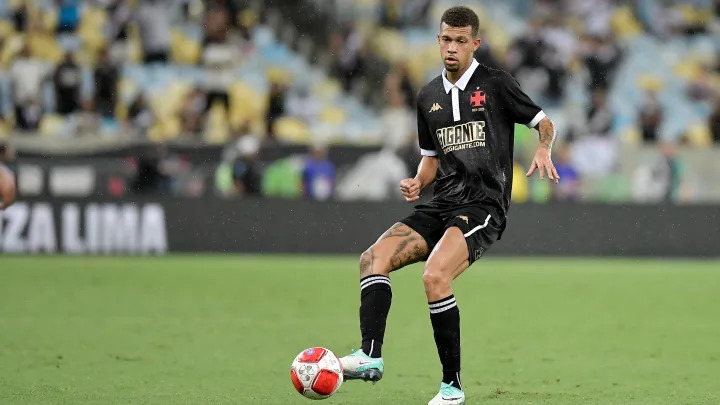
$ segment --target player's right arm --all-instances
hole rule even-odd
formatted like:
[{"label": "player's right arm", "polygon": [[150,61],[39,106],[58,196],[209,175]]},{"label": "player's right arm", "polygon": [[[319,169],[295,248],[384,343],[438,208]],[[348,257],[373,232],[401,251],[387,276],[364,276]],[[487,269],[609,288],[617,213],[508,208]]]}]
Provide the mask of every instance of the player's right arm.
[{"label": "player's right arm", "polygon": [[435,179],[438,167],[438,160],[436,156],[423,156],[423,157],[418,167],[417,173],[415,177],[402,180],[400,184],[401,191],[407,202],[412,202],[418,200],[419,198],[420,191],[433,182]]},{"label": "player's right arm", "polygon": [[8,168],[1,164],[0,165],[0,209],[3,209],[9,206],[15,201],[16,191],[15,179],[13,174]]},{"label": "player's right arm", "polygon": [[435,180],[438,167],[437,148],[424,115],[424,110],[422,107],[422,90],[418,96],[416,109],[417,117],[418,139],[422,157],[417,173],[415,177],[402,180],[400,184],[401,191],[407,202],[412,202],[418,200],[420,191]]}]

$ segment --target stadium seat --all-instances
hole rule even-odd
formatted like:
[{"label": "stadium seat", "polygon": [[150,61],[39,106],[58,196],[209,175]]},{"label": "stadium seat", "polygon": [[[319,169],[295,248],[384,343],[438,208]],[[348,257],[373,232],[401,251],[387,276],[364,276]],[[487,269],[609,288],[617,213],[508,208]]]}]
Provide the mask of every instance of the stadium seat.
[{"label": "stadium seat", "polygon": [[105,10],[100,8],[93,8],[87,7],[81,16],[80,22],[77,30],[78,34],[82,40],[84,47],[94,54],[103,47],[107,44],[106,36],[102,34],[104,32],[103,28],[107,23],[107,14]]},{"label": "stadium seat", "polygon": [[41,119],[39,125],[39,134],[44,137],[53,137],[57,136],[62,132],[65,122],[62,117],[56,114],[46,113]]},{"label": "stadium seat", "polygon": [[221,144],[226,142],[229,137],[229,126],[226,108],[219,102],[215,102],[211,107],[207,117],[207,120],[204,135],[204,140],[210,144]]},{"label": "stadium seat", "polygon": [[618,38],[629,39],[634,38],[642,33],[642,27],[633,14],[632,9],[628,6],[623,6],[616,9],[612,14],[610,24],[613,32]]},{"label": "stadium seat", "polygon": [[273,132],[278,139],[289,143],[298,144],[308,144],[310,140],[308,128],[303,121],[292,117],[282,117],[274,121],[273,128]]},{"label": "stadium seat", "polygon": [[201,45],[198,40],[187,37],[184,31],[177,28],[173,28],[171,34],[171,57],[173,62],[181,64],[195,64],[200,60],[200,56],[202,52]]},{"label": "stadium seat", "polygon": [[326,106],[320,113],[320,118],[322,122],[329,124],[334,124],[336,125],[341,124],[347,121],[347,115],[346,111],[340,108],[333,106]]}]

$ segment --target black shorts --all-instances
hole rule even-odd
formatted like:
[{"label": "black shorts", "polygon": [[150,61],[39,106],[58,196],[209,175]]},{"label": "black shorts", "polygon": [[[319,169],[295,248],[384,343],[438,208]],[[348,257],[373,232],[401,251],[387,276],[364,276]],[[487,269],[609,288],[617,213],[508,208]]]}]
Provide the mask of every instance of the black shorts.
[{"label": "black shorts", "polygon": [[400,221],[414,230],[427,242],[430,252],[440,240],[448,228],[456,226],[463,232],[468,247],[469,255],[468,260],[470,265],[482,257],[485,252],[499,237],[501,230],[491,216],[487,209],[480,205],[461,208],[452,208],[448,209],[425,205],[418,205],[413,213]]}]

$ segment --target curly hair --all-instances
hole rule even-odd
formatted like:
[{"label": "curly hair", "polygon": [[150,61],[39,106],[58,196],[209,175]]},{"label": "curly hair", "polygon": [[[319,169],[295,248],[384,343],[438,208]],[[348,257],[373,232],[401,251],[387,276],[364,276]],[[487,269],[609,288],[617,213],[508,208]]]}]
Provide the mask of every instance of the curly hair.
[{"label": "curly hair", "polygon": [[455,27],[463,27],[470,26],[472,31],[473,38],[476,38],[479,32],[479,19],[476,13],[470,8],[463,6],[456,6],[448,9],[444,12],[441,18],[441,25],[444,21],[448,26]]}]

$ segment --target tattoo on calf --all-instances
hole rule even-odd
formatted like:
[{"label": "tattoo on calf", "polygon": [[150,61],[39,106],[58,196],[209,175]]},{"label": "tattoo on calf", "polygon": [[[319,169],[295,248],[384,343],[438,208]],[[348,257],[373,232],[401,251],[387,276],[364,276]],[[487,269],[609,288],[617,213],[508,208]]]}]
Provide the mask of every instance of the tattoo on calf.
[{"label": "tattoo on calf", "polygon": [[360,262],[360,277],[363,278],[371,274],[374,260],[374,253],[372,247],[362,254]]}]

